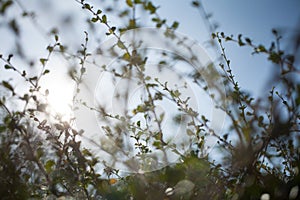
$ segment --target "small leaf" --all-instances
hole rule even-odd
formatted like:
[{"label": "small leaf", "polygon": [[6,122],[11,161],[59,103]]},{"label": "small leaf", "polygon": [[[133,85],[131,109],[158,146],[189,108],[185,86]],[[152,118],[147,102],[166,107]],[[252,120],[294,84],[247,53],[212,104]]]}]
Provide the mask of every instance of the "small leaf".
[{"label": "small leaf", "polygon": [[227,36],[225,39],[225,41],[231,41],[233,39],[231,37]]},{"label": "small leaf", "polygon": [[266,48],[262,45],[259,45],[256,50],[258,51],[256,52],[266,52]]},{"label": "small leaf", "polygon": [[177,29],[179,25],[179,24],[176,20],[174,23],[173,21],[172,27],[173,29]]},{"label": "small leaf", "polygon": [[43,58],[41,58],[40,61],[43,66],[44,66],[47,61],[47,59]]},{"label": "small leaf", "polygon": [[199,1],[193,1],[192,4],[192,6],[196,7],[200,7],[200,5]]},{"label": "small leaf", "polygon": [[156,11],[156,7],[150,2],[149,1],[146,7],[146,10],[149,10],[151,14],[154,14]]},{"label": "small leaf", "polygon": [[106,15],[103,15],[102,18],[102,23],[107,23],[107,19]]},{"label": "small leaf", "polygon": [[117,42],[117,46],[121,49],[126,49],[126,47],[122,41],[120,40]]},{"label": "small leaf", "polygon": [[130,19],[129,22],[129,28],[135,28],[136,26],[136,20],[134,19]]},{"label": "small leaf", "polygon": [[123,59],[127,61],[130,61],[131,57],[129,53],[125,53],[123,56]]},{"label": "small leaf", "polygon": [[245,41],[248,43],[246,44],[252,45],[251,39],[249,38],[245,38]]},{"label": "small leaf", "polygon": [[276,29],[272,29],[272,33],[276,36],[278,35],[278,33]]},{"label": "small leaf", "polygon": [[91,8],[89,4],[85,3],[83,7],[83,8],[87,9],[91,9]]},{"label": "small leaf", "polygon": [[239,34],[238,37],[238,43],[240,46],[244,46],[245,44],[242,40],[242,34]]},{"label": "small leaf", "polygon": [[35,80],[37,80],[37,76],[35,76],[30,78],[29,79],[30,83],[31,82]]},{"label": "small leaf", "polygon": [[7,64],[5,64],[4,67],[6,69],[12,69],[13,67]]},{"label": "small leaf", "polygon": [[98,8],[97,13],[98,15],[102,13],[103,12],[99,9]]},{"label": "small leaf", "polygon": [[1,4],[0,12],[1,14],[5,14],[6,10],[13,4],[13,1],[9,0],[8,1],[4,1],[2,2],[1,0],[2,6]]},{"label": "small leaf", "polygon": [[129,7],[133,7],[133,3],[132,0],[126,0],[126,2]]},{"label": "small leaf", "polygon": [[171,91],[171,96],[175,98],[177,98],[182,94],[178,91],[180,90],[174,90],[176,91]]},{"label": "small leaf", "polygon": [[82,67],[80,70],[81,74],[84,74],[86,72],[86,68]]},{"label": "small leaf", "polygon": [[85,156],[92,156],[92,154],[88,149],[85,148],[82,150],[82,154]]},{"label": "small leaf", "polygon": [[14,89],[10,84],[10,83],[6,81],[2,81],[2,85],[6,88],[13,92],[14,94]]},{"label": "small leaf", "polygon": [[194,135],[193,131],[192,131],[189,129],[188,128],[186,132],[188,136],[193,136]]},{"label": "small leaf", "polygon": [[47,173],[50,173],[52,170],[52,168],[55,164],[56,163],[52,160],[48,160],[45,165],[46,166],[44,166]]},{"label": "small leaf", "polygon": [[53,50],[53,47],[52,46],[48,46],[47,49],[49,52],[50,54]]},{"label": "small leaf", "polygon": [[43,76],[44,75],[50,72],[51,71],[47,69],[43,72]]},{"label": "small leaf", "polygon": [[9,54],[7,60],[9,63],[10,61],[13,56],[13,54]]},{"label": "small leaf", "polygon": [[90,20],[95,23],[96,22],[98,21],[98,18],[96,17],[94,17]]},{"label": "small leaf", "polygon": [[116,28],[117,27],[112,27],[109,29],[109,33],[112,34],[115,32]]},{"label": "small leaf", "polygon": [[213,40],[214,39],[216,38],[216,34],[214,33],[211,34]]}]

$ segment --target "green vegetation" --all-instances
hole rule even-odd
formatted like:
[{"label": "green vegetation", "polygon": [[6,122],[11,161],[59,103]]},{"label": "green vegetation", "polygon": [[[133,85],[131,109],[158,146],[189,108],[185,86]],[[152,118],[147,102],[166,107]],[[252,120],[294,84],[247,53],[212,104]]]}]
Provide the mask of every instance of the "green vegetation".
[{"label": "green vegetation", "polygon": [[[13,53],[0,52],[1,66],[0,99],[0,199],[201,199],[299,199],[300,133],[299,33],[286,49],[281,48],[281,34],[276,29],[272,30],[274,41],[270,44],[260,44],[240,34],[232,35],[215,31],[215,27],[209,23],[210,17],[203,18],[211,35],[210,43],[216,51],[220,50],[220,58],[215,61],[202,63],[199,69],[199,52],[195,51],[189,40],[176,32],[181,23],[176,21],[170,22],[159,15],[159,6],[148,0],[131,0],[96,3],[92,4],[84,0],[72,2],[78,7],[78,12],[89,19],[82,24],[82,38],[76,39],[77,44],[67,45],[58,28],[52,27],[44,31],[35,12],[29,11],[20,1],[0,0],[1,29],[10,31],[14,34]],[[270,75],[269,92],[259,97],[255,97],[241,89],[232,69],[230,59],[226,51],[227,43],[232,43],[238,48],[248,48],[257,56],[264,56],[274,67],[274,73]],[[69,108],[77,114],[65,119],[52,110],[48,98],[52,92],[43,83],[55,68],[57,58],[61,59],[75,88]],[[111,111],[108,104],[91,104],[83,91],[90,79],[90,69],[97,58],[106,65],[98,66],[97,70],[110,75],[112,82],[120,82],[119,90],[112,88],[116,97],[112,105],[124,105],[117,114],[119,108],[115,107]],[[202,113],[193,106],[191,92],[186,96],[187,87],[182,79],[188,80],[196,87],[210,98],[214,105],[226,118],[223,129],[214,129],[212,118]],[[23,34],[22,30],[24,21],[32,26],[51,42],[46,47],[42,57],[31,57],[37,54],[23,51]],[[87,112],[95,113],[100,122],[99,129],[106,138],[88,139],[90,132],[76,123],[83,109]],[[176,48],[169,44],[165,46],[174,48],[173,53],[166,49],[151,51],[142,48],[148,41],[155,43],[162,36],[164,42],[174,42]],[[147,40],[125,37],[129,33],[141,34],[141,28],[148,23],[155,28],[147,30],[145,34],[155,30],[159,33]],[[142,88],[143,94],[138,100],[130,100],[132,81],[136,82],[136,88]],[[164,80],[162,74],[166,73],[172,76],[171,71],[176,73],[175,84]],[[168,107],[163,112],[159,109],[166,101],[173,110],[167,118]],[[192,1],[191,6],[205,13],[204,9],[199,1]],[[91,46],[100,38],[104,43],[98,42],[97,51],[90,51]],[[103,59],[108,57],[117,60],[108,66]],[[193,65],[192,69],[178,70],[178,66]],[[213,152],[207,138],[213,138]],[[105,81],[103,90],[110,87]],[[156,66],[158,71],[147,69]],[[171,126],[164,125],[169,119]],[[65,17],[65,24],[70,19]],[[3,34],[1,41],[6,41]]]}]

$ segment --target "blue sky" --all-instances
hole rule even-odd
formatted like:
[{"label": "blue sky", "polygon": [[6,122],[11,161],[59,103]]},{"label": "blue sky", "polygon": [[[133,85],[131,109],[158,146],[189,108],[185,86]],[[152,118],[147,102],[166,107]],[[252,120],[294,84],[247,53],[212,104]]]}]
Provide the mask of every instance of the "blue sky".
[{"label": "blue sky", "polygon": [[[283,33],[283,47],[297,26],[300,27],[300,1],[296,0],[287,0],[289,1],[278,0],[274,1],[270,0],[257,0],[247,1],[231,0],[223,1],[211,0],[209,1],[202,1],[204,7],[207,13],[212,13],[211,22],[215,22],[220,26],[216,31],[223,32],[228,35],[235,35],[242,34],[253,39],[254,43],[269,46],[273,38],[271,31],[274,27]],[[260,95],[270,88],[266,86],[269,75],[274,69],[264,56],[251,55],[251,48],[240,48],[233,44],[227,43],[225,46],[235,75],[241,86],[255,95]],[[199,13],[196,9],[191,8],[191,1],[175,0],[170,1],[166,0],[158,0],[154,1],[161,5],[160,12],[163,17],[181,22],[178,31],[195,39],[202,43],[207,40],[208,34]],[[214,52],[209,51],[210,56],[215,57]]]},{"label": "blue sky", "polygon": [[[280,0],[254,0],[250,1],[228,0],[224,1],[210,0],[202,1],[205,11],[212,14],[211,22],[219,24],[217,31],[222,31],[229,35],[232,34],[236,36],[242,34],[253,39],[254,43],[260,43],[269,45],[273,38],[271,32],[271,28],[277,28],[284,33],[283,41],[288,41],[290,34],[300,21],[300,1],[296,0],[290,0],[286,1]],[[38,15],[38,22],[46,31],[50,27],[55,26],[60,16],[67,16],[69,12],[74,22],[69,26],[65,26],[60,35],[63,41],[67,43],[71,46],[79,46],[78,37],[83,41],[83,32],[87,27],[83,25],[83,19],[90,15],[86,12],[82,12],[80,5],[73,0],[63,1],[65,2],[53,1],[40,3],[41,7],[36,6],[38,0],[22,5],[29,10],[35,10]],[[244,88],[258,95],[263,91],[267,77],[274,66],[267,62],[264,56],[251,56],[251,49],[247,48],[240,48],[233,44],[228,43],[226,46],[227,53],[231,61],[233,69],[237,79]],[[196,9],[191,7],[191,0],[154,0],[153,2],[160,7],[158,11],[161,17],[168,19],[168,22],[176,21],[180,22],[178,31],[196,40],[206,48],[204,41],[208,40],[210,36],[205,27],[200,14]],[[29,54],[41,56],[45,55],[45,48],[51,40],[50,38],[46,39],[40,32],[36,30],[28,20],[22,20],[25,24],[23,41],[26,48],[32,50]],[[10,44],[13,42],[10,32],[2,29],[0,34],[8,36],[0,39],[1,44],[0,49],[4,53],[12,48]],[[208,50],[209,55],[213,58],[217,57],[214,51]],[[96,6],[96,4],[103,5],[99,1],[89,1]],[[91,50],[97,45],[90,44]],[[111,22],[115,23],[115,19],[111,18]],[[39,8],[47,9],[41,11]],[[16,10],[21,11],[18,7]]]}]

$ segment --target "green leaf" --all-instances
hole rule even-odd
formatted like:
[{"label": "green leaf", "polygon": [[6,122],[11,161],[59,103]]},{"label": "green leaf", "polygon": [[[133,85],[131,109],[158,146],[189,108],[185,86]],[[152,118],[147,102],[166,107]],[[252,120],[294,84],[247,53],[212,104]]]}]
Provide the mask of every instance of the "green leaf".
[{"label": "green leaf", "polygon": [[90,20],[95,23],[96,22],[98,21],[98,18],[96,17],[94,17]]},{"label": "green leaf", "polygon": [[131,57],[129,53],[125,53],[123,56],[123,59],[127,61],[130,61]]},{"label": "green leaf", "polygon": [[133,3],[132,0],[126,0],[126,2],[129,7],[133,7]]},{"label": "green leaf", "polygon": [[83,7],[83,8],[87,9],[91,9],[91,6],[89,4],[85,3]]},{"label": "green leaf", "polygon": [[40,61],[43,66],[44,66],[48,59],[44,58],[41,58]]},{"label": "green leaf", "polygon": [[10,61],[13,56],[13,54],[9,54],[7,60],[7,62],[11,62]]},{"label": "green leaf", "polygon": [[52,46],[48,46],[47,49],[49,52],[50,54],[53,50],[53,47]]},{"label": "green leaf", "polygon": [[242,40],[242,34],[239,34],[238,37],[238,43],[240,46],[244,46],[245,44]]},{"label": "green leaf", "polygon": [[177,29],[179,25],[179,24],[176,20],[174,23],[173,21],[172,27],[173,29]]},{"label": "green leaf", "polygon": [[10,1],[7,1],[3,3],[2,2],[1,0],[2,5],[0,9],[0,13],[3,14],[5,14],[6,10],[13,4],[13,1],[9,0]]},{"label": "green leaf", "polygon": [[102,13],[102,10],[98,9],[97,12],[98,15]]},{"label": "green leaf", "polygon": [[6,126],[1,125],[0,128],[0,133],[6,131]]},{"label": "green leaf", "polygon": [[86,68],[82,67],[80,70],[81,74],[84,74],[86,72]]},{"label": "green leaf", "polygon": [[272,61],[274,63],[279,64],[281,60],[281,56],[278,54],[274,52],[273,52],[269,55],[268,59]]},{"label": "green leaf", "polygon": [[116,28],[117,27],[112,27],[109,29],[109,33],[112,34],[115,32]]},{"label": "green leaf", "polygon": [[51,71],[50,70],[46,69],[43,73],[43,75],[47,74]]},{"label": "green leaf", "polygon": [[149,1],[146,7],[146,10],[149,10],[151,14],[154,14],[156,11],[156,7],[150,2]]},{"label": "green leaf", "polygon": [[186,132],[188,136],[193,136],[194,135],[193,131],[192,131],[189,129],[188,128]]},{"label": "green leaf", "polygon": [[245,38],[245,41],[248,43],[246,44],[252,45],[251,39],[249,38]]},{"label": "green leaf", "polygon": [[192,4],[192,6],[196,7],[200,7],[200,5],[199,1],[193,1]]},{"label": "green leaf", "polygon": [[85,148],[82,150],[82,154],[85,156],[92,156],[92,154],[88,149]]},{"label": "green leaf", "polygon": [[259,45],[256,49],[257,52],[266,52],[266,48],[262,45]]},{"label": "green leaf", "polygon": [[130,19],[129,22],[129,28],[131,28],[131,29],[136,27],[136,20],[134,19]]},{"label": "green leaf", "polygon": [[122,41],[120,40],[117,42],[117,46],[121,49],[126,49],[126,47]]},{"label": "green leaf", "polygon": [[215,39],[216,38],[216,34],[214,33],[211,34],[212,39]]},{"label": "green leaf", "polygon": [[160,141],[154,141],[152,145],[158,149],[161,149],[162,146]]},{"label": "green leaf", "polygon": [[4,67],[6,69],[12,69],[13,67],[7,64],[5,64]]},{"label": "green leaf", "polygon": [[10,84],[10,83],[6,81],[2,81],[2,85],[6,88],[14,93],[14,89]]},{"label": "green leaf", "polygon": [[53,172],[52,171],[53,169],[51,168],[55,165],[55,161],[53,160],[48,160],[45,165],[46,166],[44,166],[47,173]]},{"label": "green leaf", "polygon": [[178,91],[180,90],[174,90],[176,91],[171,91],[171,96],[175,98],[177,98],[182,94]]},{"label": "green leaf", "polygon": [[41,147],[39,147],[36,152],[36,155],[39,160],[44,154],[44,149]]},{"label": "green leaf", "polygon": [[107,23],[107,19],[106,15],[103,15],[102,18],[102,23],[106,23],[105,24]]},{"label": "green leaf", "polygon": [[205,123],[209,121],[208,119],[205,119],[207,118],[203,115],[202,114],[201,118]]}]

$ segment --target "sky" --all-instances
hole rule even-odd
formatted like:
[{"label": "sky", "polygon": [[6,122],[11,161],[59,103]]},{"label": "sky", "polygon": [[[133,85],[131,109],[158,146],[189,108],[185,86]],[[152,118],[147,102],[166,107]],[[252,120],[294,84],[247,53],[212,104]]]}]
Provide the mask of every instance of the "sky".
[{"label": "sky", "polygon": [[[277,28],[284,34],[283,38],[283,42],[287,42],[296,26],[300,27],[300,1],[296,0],[291,0],[287,1],[279,0],[274,1],[270,0],[259,1],[261,0],[245,1],[231,0],[223,1],[212,0],[208,1],[201,1],[207,14],[212,14],[210,21],[219,25],[217,30],[226,34],[236,36],[240,34],[253,39],[254,43],[261,44],[268,46],[273,39],[271,32],[272,28]],[[87,28],[81,21],[90,15],[82,11],[79,4],[72,0],[67,1],[47,3],[47,1],[37,4],[38,1],[33,1],[22,6],[29,10],[35,10],[38,16],[37,20],[41,29],[46,30],[53,26],[63,18],[73,20],[72,24],[62,24],[61,39],[72,47],[79,47],[78,38],[84,39],[83,31]],[[242,87],[258,96],[266,90],[265,85],[269,75],[273,68],[264,56],[251,55],[251,49],[247,48],[239,48],[234,44],[226,43],[226,51],[231,61],[233,70]],[[191,7],[191,1],[185,0],[153,0],[155,4],[160,5],[158,12],[161,17],[168,19],[168,22],[176,21],[180,22],[178,30],[181,34],[187,35],[190,39],[194,39],[205,48],[207,47],[205,42],[210,38],[210,34],[208,33],[200,14],[197,9]],[[41,56],[45,55],[45,46],[50,43],[52,38],[43,36],[40,29],[38,32],[28,20],[23,20],[26,25],[22,42],[33,58],[36,55]],[[7,36],[0,39],[1,44],[0,51],[4,52],[9,52],[12,48],[10,44],[13,43],[13,38],[10,32],[0,28],[0,35]],[[213,59],[220,53],[207,48],[208,53]],[[90,49],[93,51],[98,44],[90,44]],[[101,5],[98,1],[91,0],[92,4],[97,2]],[[115,19],[110,20],[115,23]],[[91,35],[89,37],[99,37]],[[18,12],[21,9],[17,8]]]},{"label": "sky", "polygon": [[[287,1],[279,0],[274,1],[270,0],[262,0],[245,1],[233,0],[223,1],[211,0],[209,1],[202,1],[206,13],[213,14],[210,19],[212,23],[217,23],[219,27],[217,31],[236,36],[241,34],[252,39],[254,43],[269,46],[271,42],[274,38],[271,32],[272,29],[278,29],[280,33],[283,33],[283,44],[286,45],[290,38],[296,27],[300,28],[300,1],[296,0],[291,0]],[[247,48],[241,48],[227,42],[225,47],[235,75],[241,86],[255,95],[261,95],[269,89],[266,85],[268,82],[269,75],[274,69],[264,56],[251,55],[251,49]],[[169,0],[158,0],[157,2],[161,4],[160,12],[167,18],[171,20],[176,20],[181,22],[178,31],[198,40],[200,44],[207,39],[207,34],[203,21],[201,21],[201,15],[195,9],[191,8],[189,1],[177,0],[167,1]],[[210,51],[210,56],[215,57],[215,53]]]}]

